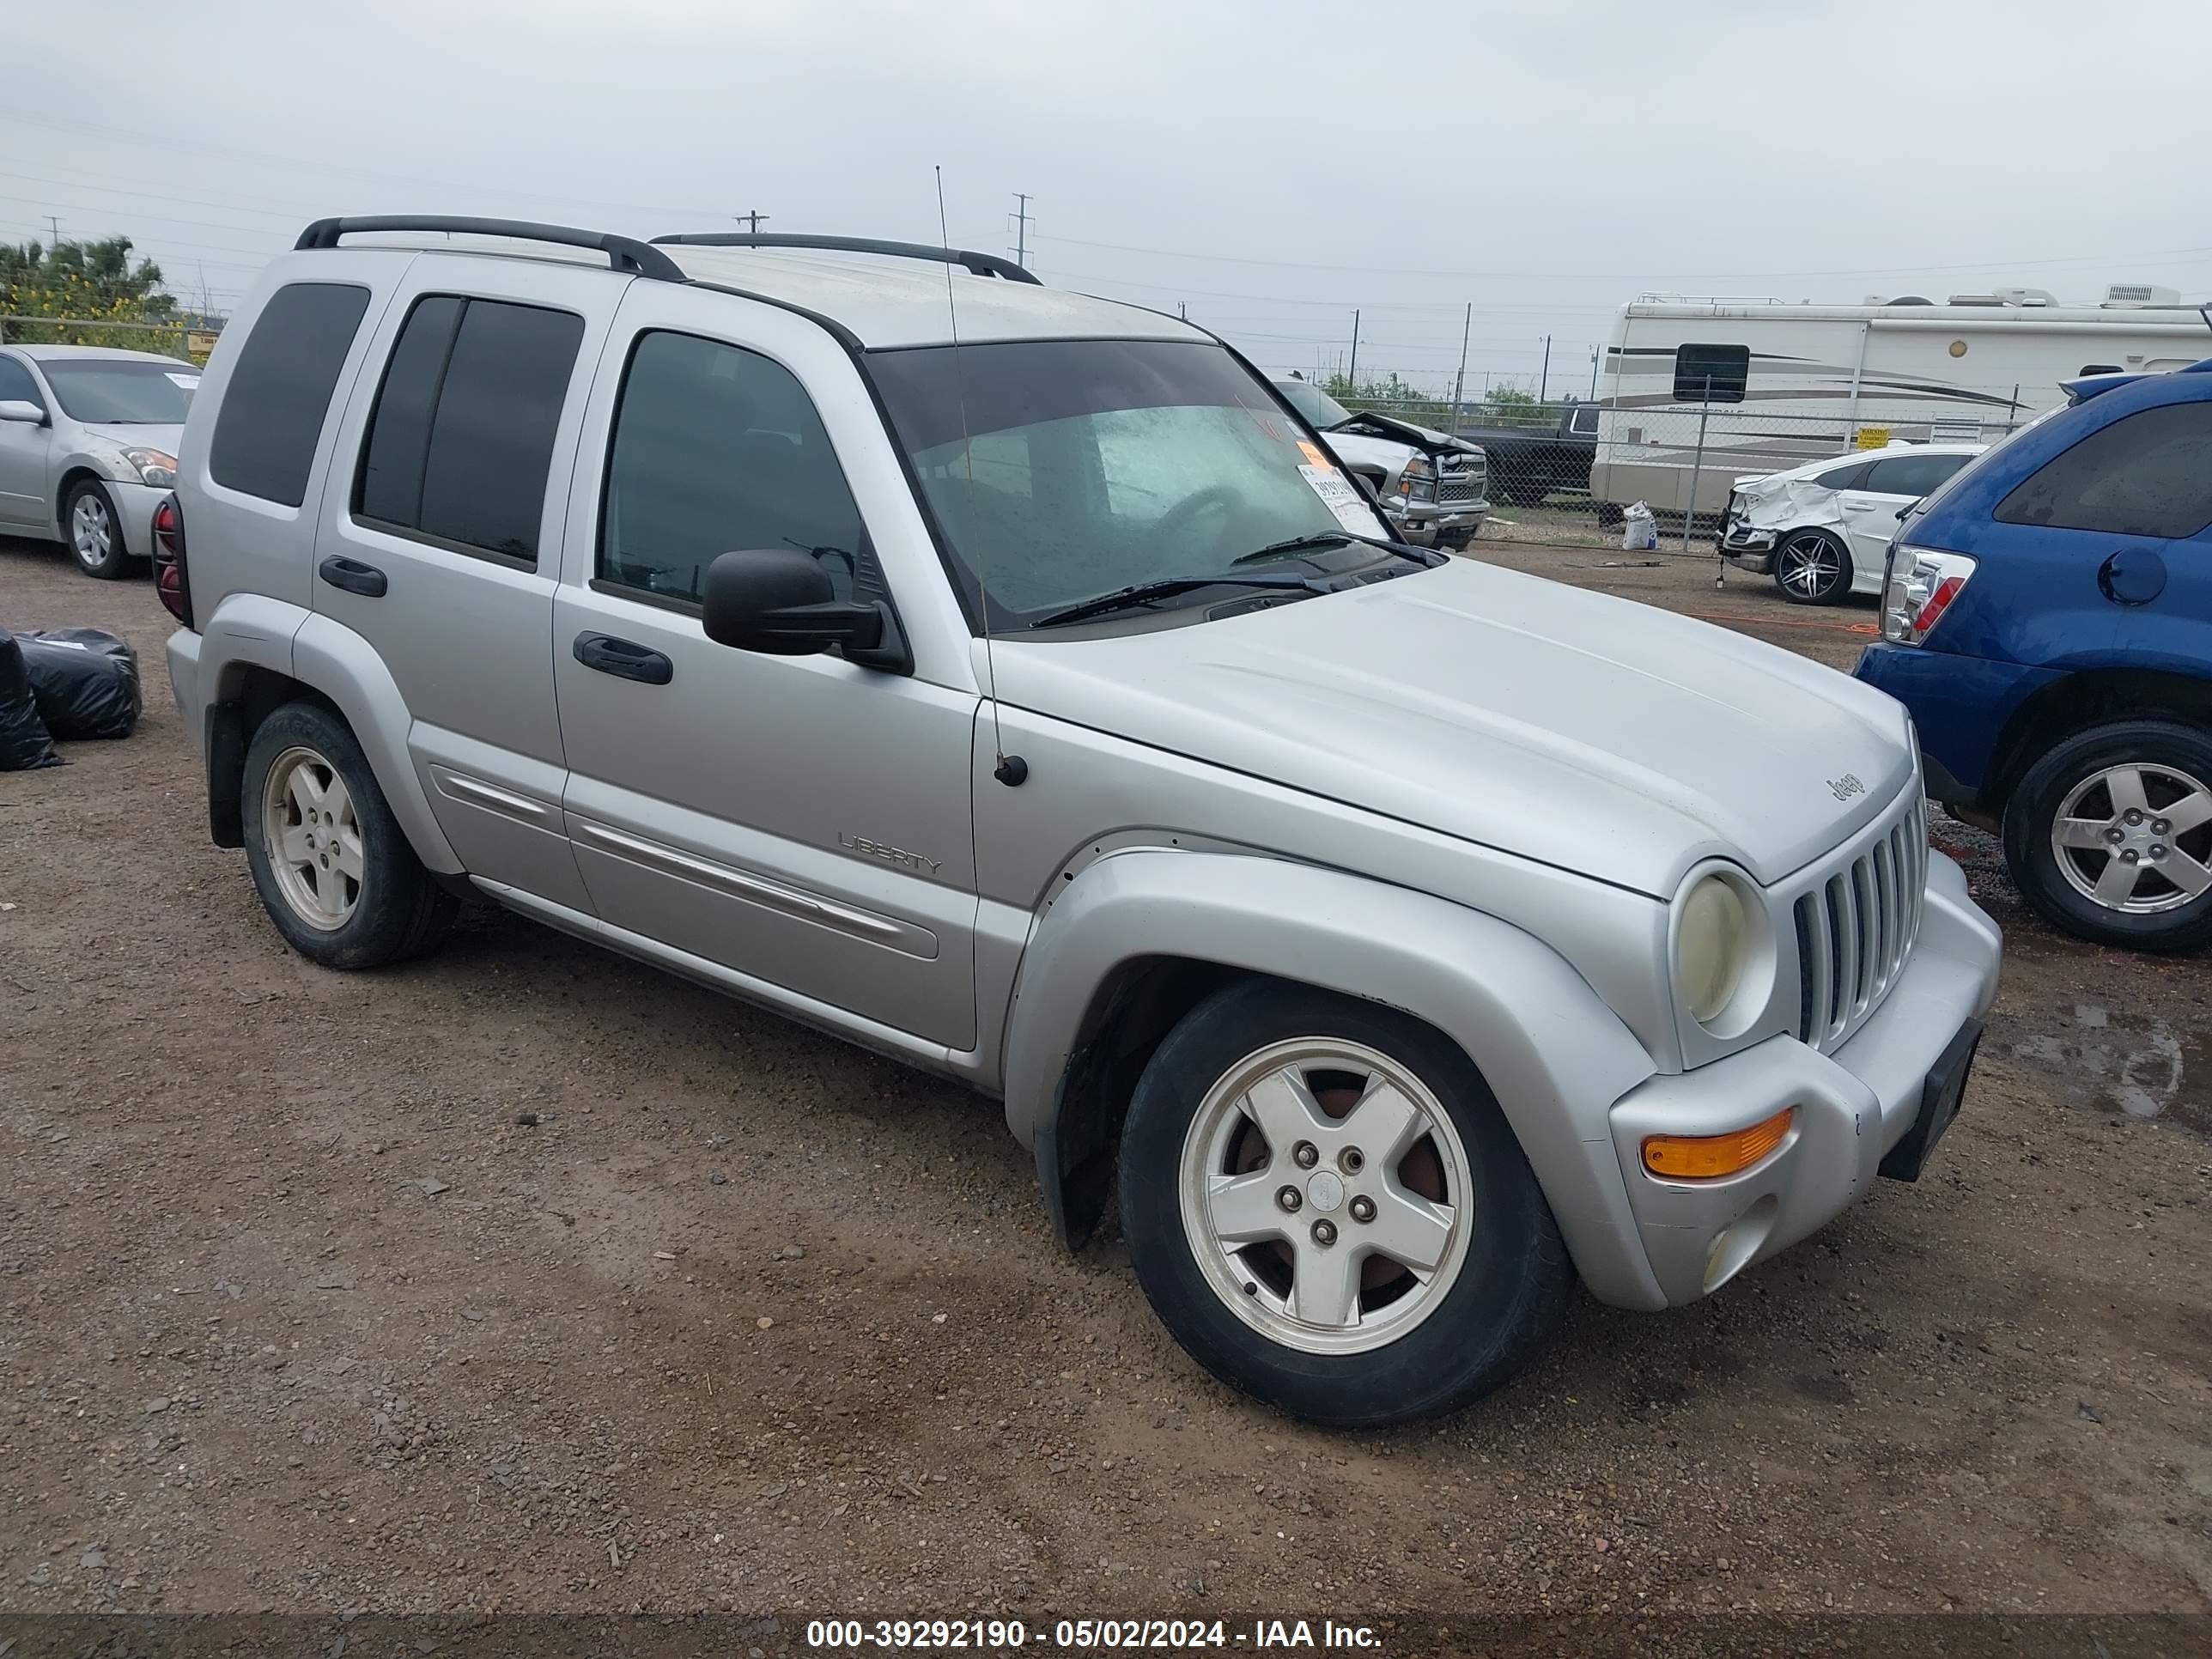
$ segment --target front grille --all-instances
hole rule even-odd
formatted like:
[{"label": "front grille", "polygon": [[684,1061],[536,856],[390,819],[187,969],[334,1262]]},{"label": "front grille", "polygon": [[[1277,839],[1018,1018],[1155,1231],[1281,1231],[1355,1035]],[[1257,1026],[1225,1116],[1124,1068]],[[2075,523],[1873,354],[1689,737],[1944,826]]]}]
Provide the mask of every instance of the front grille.
[{"label": "front grille", "polygon": [[1468,503],[1481,499],[1486,479],[1486,464],[1484,459],[1467,455],[1448,455],[1443,459],[1439,479],[1438,501],[1446,503]]},{"label": "front grille", "polygon": [[1793,905],[1800,966],[1801,997],[1800,1039],[1818,1050],[1832,1049],[1850,1036],[1881,1001],[1908,961],[1919,929],[1926,880],[1927,848],[1925,804],[1916,791],[1906,810],[1854,855],[1816,879]]}]

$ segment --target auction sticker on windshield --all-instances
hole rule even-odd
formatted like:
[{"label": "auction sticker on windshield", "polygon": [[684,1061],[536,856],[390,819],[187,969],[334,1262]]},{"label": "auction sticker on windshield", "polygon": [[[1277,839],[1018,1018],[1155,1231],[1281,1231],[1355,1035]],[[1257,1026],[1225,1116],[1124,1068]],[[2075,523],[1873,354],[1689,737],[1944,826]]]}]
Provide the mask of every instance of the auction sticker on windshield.
[{"label": "auction sticker on windshield", "polygon": [[1306,465],[1298,469],[1312,489],[1344,527],[1369,536],[1375,533],[1376,525],[1372,510],[1344,474],[1331,468]]}]

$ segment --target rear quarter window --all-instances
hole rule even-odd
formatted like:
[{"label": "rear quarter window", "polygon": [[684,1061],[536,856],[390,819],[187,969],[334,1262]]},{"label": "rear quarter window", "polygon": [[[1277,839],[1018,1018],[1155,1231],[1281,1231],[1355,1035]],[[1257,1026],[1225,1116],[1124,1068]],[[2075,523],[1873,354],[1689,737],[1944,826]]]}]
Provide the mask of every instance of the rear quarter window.
[{"label": "rear quarter window", "polygon": [[2049,461],[2009,493],[1996,509],[1996,519],[2003,523],[2164,538],[2191,538],[2212,525],[2212,402],[2195,401],[2143,410],[2095,431]]},{"label": "rear quarter window", "polygon": [[301,505],[334,389],[367,307],[369,290],[356,284],[305,283],[285,285],[271,296],[257,318],[224,390],[210,451],[209,471],[216,483],[295,508]]}]

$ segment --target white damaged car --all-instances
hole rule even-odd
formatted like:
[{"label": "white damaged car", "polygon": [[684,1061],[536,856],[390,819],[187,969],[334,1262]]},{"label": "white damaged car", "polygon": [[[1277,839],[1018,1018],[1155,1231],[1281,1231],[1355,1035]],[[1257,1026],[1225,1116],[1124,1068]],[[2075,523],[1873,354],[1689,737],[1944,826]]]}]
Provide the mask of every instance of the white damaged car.
[{"label": "white damaged car", "polygon": [[1749,572],[1771,574],[1784,598],[1799,605],[1834,604],[1848,593],[1879,593],[1887,549],[1904,509],[1933,492],[1988,447],[1969,443],[1893,444],[1883,449],[1814,461],[1787,471],[1736,477],[1725,510],[1720,556]]}]

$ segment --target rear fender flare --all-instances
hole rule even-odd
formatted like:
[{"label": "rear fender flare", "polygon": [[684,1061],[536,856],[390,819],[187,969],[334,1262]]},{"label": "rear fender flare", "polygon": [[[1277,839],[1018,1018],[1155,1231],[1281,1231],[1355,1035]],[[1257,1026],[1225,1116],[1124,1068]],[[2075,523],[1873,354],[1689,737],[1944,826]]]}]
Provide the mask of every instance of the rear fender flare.
[{"label": "rear fender flare", "polygon": [[310,613],[290,641],[290,675],[328,699],[346,720],[368,758],[377,781],[416,856],[433,873],[463,874],[465,868],[441,830],[407,746],[412,717],[397,684],[368,641],[327,617]]}]

